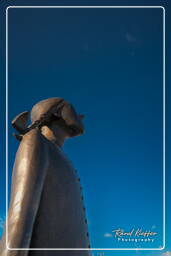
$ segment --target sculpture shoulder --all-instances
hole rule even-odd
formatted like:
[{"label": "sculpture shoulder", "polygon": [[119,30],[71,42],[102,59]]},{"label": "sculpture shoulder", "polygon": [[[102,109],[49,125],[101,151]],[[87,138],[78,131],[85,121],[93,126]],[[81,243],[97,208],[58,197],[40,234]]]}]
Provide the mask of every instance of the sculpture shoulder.
[{"label": "sculpture shoulder", "polygon": [[26,158],[30,160],[31,161],[36,161],[40,160],[42,162],[49,159],[51,157],[55,150],[55,148],[52,142],[51,142],[43,136],[39,129],[33,129],[24,135],[17,152],[17,159]]},{"label": "sculpture shoulder", "polygon": [[20,143],[17,153],[17,159],[26,158],[28,159],[29,158],[30,160],[36,157],[38,158],[42,158],[42,159],[49,154],[49,145],[48,141],[41,133],[38,129],[33,129],[23,136],[22,140]]},{"label": "sculpture shoulder", "polygon": [[30,131],[24,135],[22,140],[21,143],[21,144],[25,144],[28,145],[33,146],[38,144],[42,146],[47,143],[47,141],[43,135],[41,134],[40,130],[36,129],[34,129]]},{"label": "sculpture shoulder", "polygon": [[[30,171],[30,168],[35,167],[32,169],[37,168],[43,168],[48,166],[48,165],[49,154],[48,143],[46,139],[41,133],[38,129],[33,129],[23,136],[23,138],[18,148],[15,160],[14,169],[17,169],[21,166],[23,166]],[[23,165],[20,165],[22,161]]]},{"label": "sculpture shoulder", "polygon": [[24,135],[22,140],[20,144],[20,145],[22,144],[28,146],[32,148],[36,148],[38,147],[43,150],[44,149],[50,155],[55,153],[57,155],[61,155],[60,150],[57,150],[57,147],[49,140],[44,136],[42,134],[39,129],[33,129]]}]

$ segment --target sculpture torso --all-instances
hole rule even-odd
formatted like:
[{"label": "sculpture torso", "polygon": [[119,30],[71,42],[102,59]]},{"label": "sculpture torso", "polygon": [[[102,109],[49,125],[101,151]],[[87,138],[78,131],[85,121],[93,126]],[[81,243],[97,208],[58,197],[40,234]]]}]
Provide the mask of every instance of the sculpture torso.
[{"label": "sculpture torso", "polygon": [[86,256],[90,255],[88,250],[84,251],[78,251],[68,250],[69,251],[54,250],[48,251],[48,248],[89,248],[89,242],[87,226],[85,216],[85,209],[83,205],[83,198],[79,180],[72,165],[61,150],[43,136],[39,130],[33,130],[26,134],[21,142],[17,153],[13,172],[12,191],[8,221],[8,246],[11,248],[47,248],[47,250],[41,251],[25,251],[7,251],[5,248],[5,232],[3,238],[1,252],[1,256],[59,256]]},{"label": "sculpture torso", "polygon": [[[12,124],[19,134],[14,136],[21,141],[16,156],[13,171],[11,197],[8,218],[8,232],[4,232],[0,250],[2,256],[86,256],[90,255],[88,250],[90,246],[88,237],[87,222],[85,218],[85,209],[83,203],[82,193],[78,177],[72,165],[60,148],[55,145],[57,141],[61,146],[65,139],[81,135],[85,131],[82,122],[83,115],[78,115],[70,103],[61,98],[51,98],[39,102],[31,109],[31,124],[27,126],[29,115],[28,111],[22,113],[18,115],[13,119]],[[29,248],[46,249],[44,250],[24,250]],[[53,250],[56,248],[70,249],[65,251],[57,250]],[[86,248],[87,250],[80,251],[71,249]],[[7,247],[12,250],[7,250],[5,239],[7,233]]]},{"label": "sculpture torso", "polygon": [[88,248],[89,244],[88,233],[86,221],[85,216],[85,209],[83,205],[83,199],[79,179],[71,163],[66,157],[60,148],[47,141],[49,163],[41,197],[39,207],[34,225],[34,226],[30,248],[42,248],[42,244],[44,248]]}]

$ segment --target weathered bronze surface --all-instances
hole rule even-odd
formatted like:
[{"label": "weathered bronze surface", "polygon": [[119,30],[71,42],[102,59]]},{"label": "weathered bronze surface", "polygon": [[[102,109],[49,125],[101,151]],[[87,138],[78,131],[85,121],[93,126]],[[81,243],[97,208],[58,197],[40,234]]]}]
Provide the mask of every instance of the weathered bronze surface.
[{"label": "weathered bronze surface", "polygon": [[83,133],[84,128],[81,120],[83,116],[77,114],[72,106],[67,102],[60,98],[51,98],[40,102],[34,106],[31,112],[31,118],[32,122],[30,126],[27,126],[27,121],[29,116],[29,112],[24,112],[16,117],[12,122],[13,127],[20,133],[15,137],[21,141],[16,157],[13,172],[11,198],[8,219],[8,239],[7,244],[9,248],[46,248],[48,249],[43,251],[35,250],[14,250],[16,251],[7,250],[5,243],[6,231],[1,242],[1,256],[86,256],[90,255],[90,251],[60,250],[58,251],[54,250],[48,251],[49,248],[90,248],[89,240],[81,187],[79,178],[71,163],[62,150],[62,146],[66,138],[74,137]]}]

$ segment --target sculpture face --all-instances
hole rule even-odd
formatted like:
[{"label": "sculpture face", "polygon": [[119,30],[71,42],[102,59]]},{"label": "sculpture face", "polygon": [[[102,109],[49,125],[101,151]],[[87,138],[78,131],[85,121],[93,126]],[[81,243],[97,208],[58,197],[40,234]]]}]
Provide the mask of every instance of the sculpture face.
[{"label": "sculpture face", "polygon": [[64,128],[69,137],[73,137],[81,135],[84,131],[84,127],[82,122],[83,116],[84,115],[78,115],[72,106],[73,105],[68,104],[63,108],[61,112],[61,116],[58,120],[59,125]]}]

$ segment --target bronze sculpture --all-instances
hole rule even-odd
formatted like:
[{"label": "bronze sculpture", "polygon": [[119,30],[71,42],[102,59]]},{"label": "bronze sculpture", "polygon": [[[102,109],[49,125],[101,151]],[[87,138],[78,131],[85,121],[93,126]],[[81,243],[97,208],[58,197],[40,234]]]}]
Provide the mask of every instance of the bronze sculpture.
[{"label": "bronze sculpture", "polygon": [[91,253],[87,250],[69,250],[65,251],[59,250],[54,250],[48,251],[48,248],[90,248],[87,225],[87,221],[85,217],[85,209],[83,205],[83,198],[81,190],[80,181],[74,168],[61,149],[65,139],[83,134],[84,128],[81,120],[83,116],[77,114],[71,104],[60,98],[51,98],[37,103],[33,108],[31,112],[31,125],[27,126],[29,112],[24,112],[16,117],[12,123],[13,127],[20,133],[14,136],[21,141],[16,157],[13,171],[11,199],[8,217],[8,248],[47,248],[47,250],[40,251],[36,250],[11,251],[5,249],[5,232],[1,244],[1,256],[15,256],[59,256],[87,256]]}]

